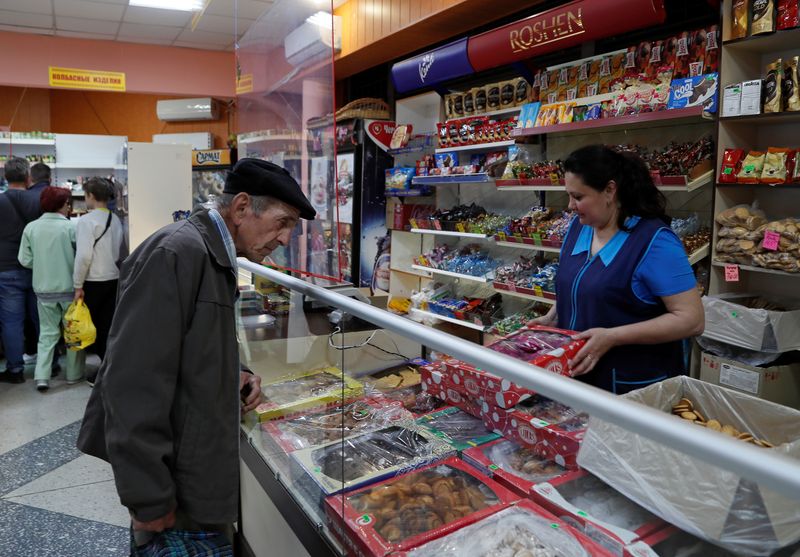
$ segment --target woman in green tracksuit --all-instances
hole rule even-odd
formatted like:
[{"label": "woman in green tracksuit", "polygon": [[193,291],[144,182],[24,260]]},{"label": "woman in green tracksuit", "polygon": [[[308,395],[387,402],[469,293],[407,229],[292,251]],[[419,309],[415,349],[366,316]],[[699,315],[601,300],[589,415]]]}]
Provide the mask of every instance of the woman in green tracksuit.
[{"label": "woman in green tracksuit", "polygon": [[[38,354],[34,378],[37,390],[44,393],[48,388],[55,349],[61,335],[60,326],[67,309],[74,298],[73,279],[76,234],[74,225],[67,217],[70,210],[70,190],[48,186],[41,192],[41,207],[44,214],[38,219],[27,224],[23,232],[18,258],[22,265],[33,270],[33,289],[37,296],[40,327]],[[84,376],[85,352],[68,350],[66,379],[68,384],[80,382]]]}]

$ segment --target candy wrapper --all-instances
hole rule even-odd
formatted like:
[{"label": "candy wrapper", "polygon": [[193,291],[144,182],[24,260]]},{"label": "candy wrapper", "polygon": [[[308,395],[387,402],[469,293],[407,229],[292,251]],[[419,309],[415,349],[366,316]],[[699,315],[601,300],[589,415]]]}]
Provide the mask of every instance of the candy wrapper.
[{"label": "candy wrapper", "polygon": [[381,429],[395,422],[412,419],[411,414],[403,408],[399,401],[384,405],[379,401],[359,400],[347,405],[332,407],[321,412],[311,413],[285,420],[275,420],[261,424],[264,435],[272,440],[287,453],[297,450],[324,444],[360,433]]},{"label": "candy wrapper", "polygon": [[411,188],[412,180],[416,173],[416,169],[412,167],[398,167],[396,168],[390,168],[385,171],[385,187],[387,191],[407,190]]},{"label": "candy wrapper", "polygon": [[531,450],[509,440],[502,439],[463,451],[462,456],[464,460],[477,468],[505,487],[523,497],[528,497],[534,485],[545,481],[549,481],[568,472],[564,467],[538,456]]},{"label": "candy wrapper", "polygon": [[501,510],[518,499],[513,494],[492,480],[483,476],[460,460],[452,458],[382,483],[342,495],[326,498],[326,509],[331,527],[354,554],[370,557],[382,557],[392,552],[406,550],[443,536]]},{"label": "candy wrapper", "polygon": [[395,476],[409,469],[418,467],[453,454],[453,449],[445,442],[425,429],[411,422],[400,423],[375,431],[353,436],[324,445],[295,451],[290,455],[319,486],[323,493],[330,495]]},{"label": "candy wrapper", "polygon": [[469,448],[478,446],[498,439],[499,435],[488,430],[481,419],[472,416],[457,408],[447,408],[440,411],[428,414],[418,419],[416,422],[443,439],[459,452]]},{"label": "candy wrapper", "polygon": [[260,422],[277,418],[288,417],[315,407],[324,407],[338,404],[359,398],[364,395],[364,388],[361,383],[345,375],[336,368],[330,367],[292,375],[261,385],[265,400],[255,410]]},{"label": "candy wrapper", "polygon": [[622,555],[624,548],[650,534],[667,527],[666,523],[635,503],[631,501],[597,478],[583,471],[577,471],[570,474],[561,476],[549,482],[540,483],[533,487],[533,500],[547,510],[573,525],[594,541],[615,555]]},{"label": "candy wrapper", "polygon": [[428,543],[406,553],[406,557],[461,557],[467,555],[474,557],[605,557],[610,554],[590,540],[530,501],[523,501],[440,539]]}]

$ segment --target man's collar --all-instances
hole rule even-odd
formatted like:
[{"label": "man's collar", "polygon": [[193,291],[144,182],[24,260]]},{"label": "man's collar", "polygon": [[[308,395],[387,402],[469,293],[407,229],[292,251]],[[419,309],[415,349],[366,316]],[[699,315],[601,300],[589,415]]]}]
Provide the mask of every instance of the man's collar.
[{"label": "man's collar", "polygon": [[[212,218],[208,209],[198,209],[188,219],[199,231],[209,251],[219,265],[228,268],[234,268],[234,265],[227,250],[223,236]],[[230,232],[225,229],[230,237]]]}]

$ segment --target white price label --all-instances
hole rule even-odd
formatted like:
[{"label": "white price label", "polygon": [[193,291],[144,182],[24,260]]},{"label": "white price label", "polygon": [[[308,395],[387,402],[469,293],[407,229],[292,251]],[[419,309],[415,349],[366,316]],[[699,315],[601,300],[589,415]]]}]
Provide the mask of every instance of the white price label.
[{"label": "white price label", "polygon": [[748,392],[753,394],[757,394],[759,389],[759,373],[738,367],[723,363],[720,367],[720,384]]}]

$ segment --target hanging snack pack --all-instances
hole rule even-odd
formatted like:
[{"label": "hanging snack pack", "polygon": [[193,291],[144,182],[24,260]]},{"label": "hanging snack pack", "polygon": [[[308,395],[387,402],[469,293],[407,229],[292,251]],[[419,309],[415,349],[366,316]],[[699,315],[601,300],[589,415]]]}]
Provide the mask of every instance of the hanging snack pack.
[{"label": "hanging snack pack", "polygon": [[740,172],[737,175],[737,182],[746,183],[758,183],[759,180],[763,171],[766,153],[758,151],[750,151],[743,162]]},{"label": "hanging snack pack", "polygon": [[794,28],[800,26],[800,14],[798,13],[799,3],[797,0],[778,0],[778,6],[777,29],[781,30]]},{"label": "hanging snack pack", "polygon": [[505,81],[500,84],[500,103],[501,107],[509,107],[514,106],[515,100],[515,84],[514,80],[508,80],[510,81]]},{"label": "hanging snack pack", "polygon": [[782,148],[770,147],[767,152],[760,180],[761,183],[771,184],[782,183],[786,181],[787,171],[787,162],[790,151],[788,148]]},{"label": "hanging snack pack", "polygon": [[[789,111],[800,111],[800,89],[798,89],[798,66],[800,66],[800,57],[795,56],[786,61],[784,66],[783,85],[782,83],[784,110]],[[795,2],[796,6],[799,3]]]},{"label": "hanging snack pack", "polygon": [[752,5],[752,20],[751,35],[770,33],[775,31],[775,4],[774,0],[753,0]]},{"label": "hanging snack pack", "polygon": [[783,107],[782,100],[782,84],[783,72],[782,61],[780,58],[767,66],[767,74],[764,85],[764,107],[763,112],[768,113],[781,112]]},{"label": "hanging snack pack", "polygon": [[748,29],[748,16],[750,0],[734,0],[732,7],[732,23],[731,38],[734,39],[746,37]]},{"label": "hanging snack pack", "polygon": [[737,176],[741,169],[742,161],[745,157],[745,153],[743,149],[726,149],[723,156],[719,181],[721,183],[735,183],[737,180]]}]

